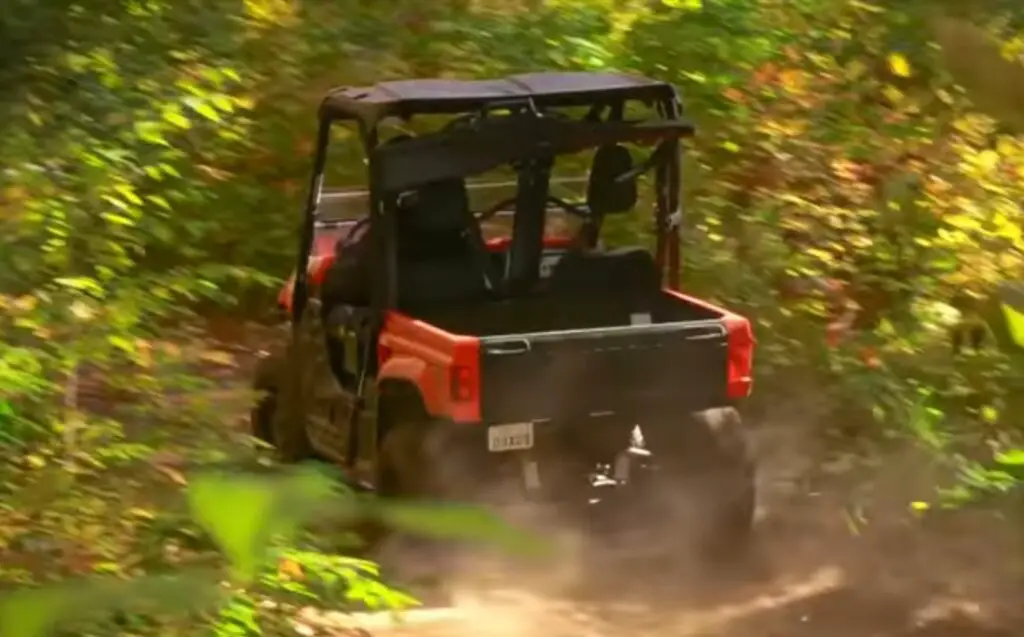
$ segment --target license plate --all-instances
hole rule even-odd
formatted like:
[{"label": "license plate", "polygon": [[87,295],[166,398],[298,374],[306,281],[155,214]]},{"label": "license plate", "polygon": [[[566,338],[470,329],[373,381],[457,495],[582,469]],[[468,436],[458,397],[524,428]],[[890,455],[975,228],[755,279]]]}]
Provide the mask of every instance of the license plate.
[{"label": "license plate", "polygon": [[532,421],[523,423],[513,423],[489,426],[488,431],[488,451],[493,452],[501,452],[530,449],[534,446],[533,425]]}]

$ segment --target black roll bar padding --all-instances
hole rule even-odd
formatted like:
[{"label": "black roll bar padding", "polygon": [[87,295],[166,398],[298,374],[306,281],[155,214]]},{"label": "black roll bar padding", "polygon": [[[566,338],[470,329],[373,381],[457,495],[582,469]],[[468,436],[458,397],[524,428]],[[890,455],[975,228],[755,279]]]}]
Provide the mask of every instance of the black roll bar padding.
[{"label": "black roll bar padding", "polygon": [[542,254],[551,171],[553,158],[548,157],[529,160],[520,170],[518,178],[519,184],[511,241],[509,247],[505,283],[509,291],[513,293],[528,289],[537,282]]},{"label": "black roll bar padding", "polygon": [[[656,238],[655,261],[664,282],[670,289],[677,290],[679,286],[680,257],[679,252],[679,222],[673,217],[680,208],[680,144],[678,138],[663,141],[667,146],[667,160],[658,164],[656,169],[655,184],[657,199],[655,214]],[[681,102],[677,96],[658,105],[664,118],[668,120],[677,120],[681,111]]]},{"label": "black roll bar padding", "polygon": [[[397,263],[395,239],[395,207],[400,193],[383,189],[380,184],[381,179],[379,162],[375,152],[379,146],[379,131],[376,125],[369,125],[360,121],[359,131],[367,164],[367,179],[369,186],[370,205],[369,214],[373,258],[370,296],[372,313],[379,321],[382,310],[395,306],[397,299]],[[402,141],[402,144],[409,143],[413,137]]]},{"label": "black roll bar padding", "polygon": [[319,121],[313,161],[313,169],[300,228],[299,249],[295,279],[292,292],[292,329],[297,331],[309,298],[308,268],[314,239],[316,217],[322,191],[330,134],[331,122],[330,118],[322,117]]},{"label": "black roll bar padding", "polygon": [[567,121],[518,115],[482,119],[473,129],[457,129],[419,137],[395,147],[382,146],[374,151],[379,168],[375,172],[379,180],[377,186],[384,190],[404,190],[414,188],[427,182],[482,173],[501,165],[538,157],[572,153],[588,148],[615,143],[627,143],[640,139],[662,140],[666,138],[690,135],[692,128],[688,123],[677,121],[648,122],[644,123]]},{"label": "black roll bar padding", "polygon": [[625,100],[620,99],[611,104],[611,109],[606,121],[621,122],[624,120],[625,108]]}]

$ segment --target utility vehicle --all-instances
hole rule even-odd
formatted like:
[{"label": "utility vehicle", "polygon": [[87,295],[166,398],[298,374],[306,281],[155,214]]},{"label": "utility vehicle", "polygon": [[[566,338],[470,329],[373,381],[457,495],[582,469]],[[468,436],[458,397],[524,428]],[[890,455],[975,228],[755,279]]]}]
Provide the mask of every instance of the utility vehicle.
[{"label": "utility vehicle", "polygon": [[[725,544],[746,538],[754,511],[753,466],[736,407],[750,393],[754,340],[749,320],[679,291],[680,140],[692,134],[673,85],[614,73],[536,73],[486,81],[412,80],[333,90],[323,101],[295,273],[279,300],[291,319],[287,347],[262,359],[255,384],[263,393],[252,414],[253,433],[274,445],[286,461],[317,457],[338,463],[354,483],[387,496],[468,500],[489,499],[496,490],[566,504],[591,502],[598,486],[623,494],[685,496],[693,513],[688,522],[703,539]],[[347,195],[324,191],[325,169],[333,125],[354,124],[367,163],[366,217],[361,221],[329,219],[329,202]],[[605,248],[601,239],[605,218],[632,214],[640,204],[638,183],[653,181],[653,252],[641,247]],[[512,173],[513,196],[486,207],[471,204],[466,180],[497,169]],[[592,154],[583,197],[572,199],[553,196],[556,168]],[[382,138],[386,123],[395,119],[430,130],[390,141]],[[569,237],[545,232],[558,213],[577,220]],[[504,215],[512,226],[506,236],[485,237],[481,227]]]}]

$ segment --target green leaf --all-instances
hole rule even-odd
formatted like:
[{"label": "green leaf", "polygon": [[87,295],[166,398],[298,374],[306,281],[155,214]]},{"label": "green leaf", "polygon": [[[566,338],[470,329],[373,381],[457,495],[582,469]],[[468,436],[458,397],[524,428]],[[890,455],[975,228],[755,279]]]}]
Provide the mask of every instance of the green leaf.
[{"label": "green leaf", "polygon": [[228,557],[237,576],[243,581],[252,581],[265,561],[271,538],[270,529],[276,493],[265,485],[262,480],[225,475],[200,477],[190,481],[188,489],[188,500],[196,521],[208,531]]},{"label": "green leaf", "polygon": [[191,128],[191,120],[182,113],[180,107],[175,105],[165,109],[162,114],[164,120],[178,128],[186,130]]},{"label": "green leaf", "polygon": [[220,113],[212,106],[206,102],[197,102],[193,104],[194,110],[205,118],[215,122],[221,122],[222,120]]},{"label": "green leaf", "polygon": [[0,599],[0,634],[4,637],[42,637],[51,633],[66,612],[72,597],[62,586],[37,590],[29,589],[18,591]]},{"label": "green leaf", "polygon": [[1014,449],[996,453],[994,457],[995,462],[1002,465],[1015,466],[1024,466],[1024,449]]},{"label": "green leaf", "polygon": [[135,192],[131,186],[127,184],[120,184],[115,186],[115,190],[131,203],[137,205],[142,205],[143,201]]},{"label": "green leaf", "polygon": [[99,282],[92,278],[88,277],[66,277],[53,280],[58,285],[70,289],[85,292],[103,294],[103,289]]},{"label": "green leaf", "polygon": [[1001,306],[1010,336],[1013,342],[1019,347],[1024,348],[1024,313],[1016,308],[1009,305],[1004,302]]},{"label": "green leaf", "polygon": [[314,514],[333,507],[344,508],[345,502],[325,502],[337,493],[334,483],[323,471],[300,467],[272,475],[258,475],[215,473],[197,477],[189,482],[188,501],[196,519],[215,539],[230,559],[235,575],[241,580],[247,582],[255,578],[267,558],[273,536],[289,535]]},{"label": "green leaf", "polygon": [[216,108],[226,113],[230,113],[234,111],[235,107],[235,101],[228,95],[219,94],[213,96],[211,100]]},{"label": "green leaf", "polygon": [[120,226],[131,226],[135,225],[135,221],[128,217],[114,213],[105,212],[100,215],[103,219],[113,224]]},{"label": "green leaf", "polygon": [[162,128],[158,122],[146,121],[135,123],[135,132],[142,141],[156,145],[168,146],[170,145],[163,135]]},{"label": "green leaf", "polygon": [[171,205],[166,198],[160,195],[147,195],[146,198],[147,200],[168,211],[173,210]]}]

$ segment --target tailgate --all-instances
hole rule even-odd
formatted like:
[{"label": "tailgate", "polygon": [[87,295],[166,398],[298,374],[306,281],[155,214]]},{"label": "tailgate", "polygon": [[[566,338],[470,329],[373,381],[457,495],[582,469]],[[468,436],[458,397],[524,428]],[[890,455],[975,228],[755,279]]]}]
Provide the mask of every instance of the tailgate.
[{"label": "tailgate", "polygon": [[610,412],[631,416],[668,408],[681,411],[696,410],[726,404],[728,342],[726,329],[719,319],[660,324],[496,336],[481,338],[481,417],[486,422],[515,422],[550,419],[569,419]]}]

